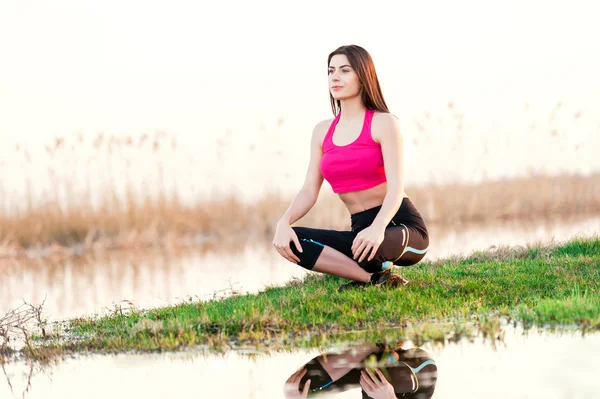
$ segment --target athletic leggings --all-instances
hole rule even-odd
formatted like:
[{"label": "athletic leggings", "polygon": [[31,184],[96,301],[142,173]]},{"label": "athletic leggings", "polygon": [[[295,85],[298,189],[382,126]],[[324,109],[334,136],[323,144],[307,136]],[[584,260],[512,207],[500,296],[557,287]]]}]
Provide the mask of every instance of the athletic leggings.
[{"label": "athletic leggings", "polygon": [[[384,238],[373,259],[369,262],[367,257],[358,263],[361,268],[370,273],[381,271],[384,262],[390,262],[399,266],[408,266],[416,264],[424,257],[428,249],[429,240],[426,226],[421,216],[408,197],[404,197],[400,207],[386,228]],[[299,265],[311,271],[324,247],[328,246],[352,258],[352,243],[359,232],[371,225],[382,206],[378,206],[351,215],[351,231],[339,231],[301,227],[292,227],[298,236],[303,252],[301,253],[297,250],[293,241],[290,245],[293,252],[300,260]]]},{"label": "athletic leggings", "polygon": [[[335,358],[336,353],[325,353],[312,359],[302,367],[307,371],[298,383],[299,389],[303,389],[307,381],[311,379],[308,397],[319,393],[336,391],[344,391],[355,388],[360,387],[361,372],[365,369],[365,364],[372,355],[377,362],[383,361],[387,363],[383,370],[387,379],[393,387],[397,398],[408,397],[431,398],[435,390],[437,379],[437,366],[435,361],[428,352],[418,347],[406,350],[402,349],[390,350],[379,349],[370,354],[366,359],[356,364],[352,365]],[[322,365],[328,363],[334,368],[340,367],[348,370],[348,372],[334,381]],[[370,397],[363,391],[363,398]]]}]

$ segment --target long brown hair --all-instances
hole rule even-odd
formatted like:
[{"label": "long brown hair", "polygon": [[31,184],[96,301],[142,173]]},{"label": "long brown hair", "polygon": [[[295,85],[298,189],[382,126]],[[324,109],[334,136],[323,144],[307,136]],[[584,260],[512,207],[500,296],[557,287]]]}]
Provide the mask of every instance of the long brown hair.
[{"label": "long brown hair", "polygon": [[[384,99],[377,76],[372,58],[368,52],[362,47],[355,45],[350,45],[346,46],[341,46],[328,55],[328,68],[332,57],[335,55],[345,55],[350,63],[350,65],[356,72],[359,78],[361,89],[361,96],[363,104],[367,109],[373,109],[381,112],[390,113]],[[329,95],[333,114],[336,115],[341,111],[341,104],[339,100],[335,100],[330,91]]]}]

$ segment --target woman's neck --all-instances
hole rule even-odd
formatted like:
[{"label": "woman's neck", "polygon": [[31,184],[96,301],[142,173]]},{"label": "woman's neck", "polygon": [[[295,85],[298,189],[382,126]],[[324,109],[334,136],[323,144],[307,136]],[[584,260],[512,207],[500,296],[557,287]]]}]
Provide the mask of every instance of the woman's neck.
[{"label": "woman's neck", "polygon": [[341,115],[340,119],[343,121],[349,121],[361,118],[363,117],[366,109],[362,102],[361,96],[359,95],[349,99],[347,99],[340,102],[341,110]]}]

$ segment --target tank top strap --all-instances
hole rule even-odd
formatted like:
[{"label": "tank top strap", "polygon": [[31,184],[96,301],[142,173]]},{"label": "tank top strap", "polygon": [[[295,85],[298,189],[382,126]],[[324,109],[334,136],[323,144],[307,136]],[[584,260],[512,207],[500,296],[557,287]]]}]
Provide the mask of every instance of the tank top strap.
[{"label": "tank top strap", "polygon": [[362,130],[360,134],[360,136],[357,140],[357,141],[372,143],[371,129],[372,121],[375,111],[376,110],[371,109],[367,109],[365,113],[365,116]]},{"label": "tank top strap", "polygon": [[368,109],[366,110],[365,123],[365,127],[370,133],[372,121],[375,111],[374,109]]},{"label": "tank top strap", "polygon": [[333,146],[332,140],[333,130],[334,132],[336,126],[339,121],[341,114],[341,112],[339,112],[330,125],[326,134],[323,141],[322,146],[323,151],[332,146]]}]

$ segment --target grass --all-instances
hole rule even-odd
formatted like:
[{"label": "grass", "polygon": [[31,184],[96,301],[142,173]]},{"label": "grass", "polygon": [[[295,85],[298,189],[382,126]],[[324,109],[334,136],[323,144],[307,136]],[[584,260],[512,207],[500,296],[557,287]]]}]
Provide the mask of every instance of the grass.
[{"label": "grass", "polygon": [[571,295],[563,299],[545,299],[532,306],[521,305],[515,309],[514,315],[528,325],[539,323],[546,325],[554,325],[558,324],[563,325],[576,323],[584,329],[597,329],[599,322],[600,297],[597,289],[595,294],[590,294],[589,290],[583,293],[576,286]]},{"label": "grass", "polygon": [[403,288],[372,288],[338,293],[337,288],[342,279],[311,273],[303,281],[295,280],[282,287],[271,287],[257,294],[239,295],[223,299],[189,303],[147,310],[134,309],[99,318],[80,318],[69,321],[64,341],[50,340],[43,344],[48,350],[85,351],[171,350],[203,344],[212,349],[258,343],[283,347],[314,346],[347,340],[370,339],[383,339],[390,334],[403,336],[418,342],[432,340],[436,341],[480,334],[496,337],[500,332],[500,317],[543,327],[571,327],[593,331],[600,330],[600,237],[588,239],[578,239],[556,246],[540,246],[516,249],[506,248],[423,264],[400,270],[412,282]]}]

